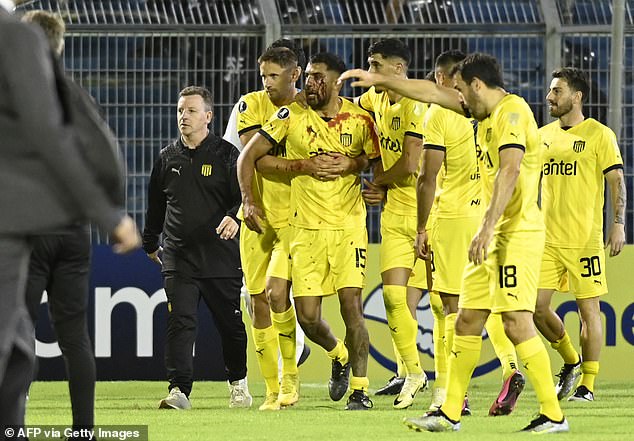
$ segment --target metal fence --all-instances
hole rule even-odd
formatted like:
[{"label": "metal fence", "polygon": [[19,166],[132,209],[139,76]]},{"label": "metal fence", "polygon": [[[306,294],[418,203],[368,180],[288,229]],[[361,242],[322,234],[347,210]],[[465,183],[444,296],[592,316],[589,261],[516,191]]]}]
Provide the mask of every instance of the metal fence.
[{"label": "metal fence", "polygon": [[[592,80],[592,92],[586,113],[605,123],[608,107],[611,41],[612,2],[606,0],[318,0],[38,0],[26,3],[23,9],[41,8],[60,12],[68,24],[65,59],[68,70],[103,106],[107,117],[120,142],[128,167],[127,208],[141,227],[144,221],[147,183],[152,165],[160,148],[176,136],[175,104],[178,91],[189,83],[208,86],[215,95],[214,131],[222,132],[231,108],[240,95],[259,88],[257,57],[271,38],[279,35],[300,40],[308,54],[327,49],[341,55],[349,66],[365,67],[367,46],[378,38],[395,37],[405,40],[413,51],[410,77],[422,77],[433,68],[433,61],[440,52],[457,47],[465,52],[482,51],[495,55],[502,64],[508,89],[525,97],[532,107],[539,123],[548,122],[544,104],[550,65],[573,65],[586,69]],[[628,187],[627,233],[629,243],[634,242],[633,204],[634,90],[632,83],[634,56],[633,0],[627,0],[625,10],[626,27],[623,92],[623,129],[620,134]],[[371,242],[379,239],[379,211],[372,208],[368,221]],[[548,59],[549,26],[554,23],[557,37],[555,47],[561,52]],[[347,88],[342,92],[351,97],[360,91]]]}]

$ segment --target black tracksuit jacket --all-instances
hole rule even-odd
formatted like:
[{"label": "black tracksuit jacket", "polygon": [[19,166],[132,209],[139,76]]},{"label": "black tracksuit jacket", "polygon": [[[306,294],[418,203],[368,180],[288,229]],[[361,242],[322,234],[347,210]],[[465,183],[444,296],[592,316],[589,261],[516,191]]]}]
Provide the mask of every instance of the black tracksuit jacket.
[{"label": "black tracksuit jacket", "polygon": [[149,254],[159,248],[159,235],[164,232],[163,272],[180,274],[195,278],[221,278],[242,276],[237,235],[233,240],[222,240],[216,232],[216,228],[225,216],[230,216],[239,222],[236,215],[242,199],[237,178],[236,162],[239,152],[232,144],[211,133],[196,149],[189,149],[179,139],[162,149],[153,167],[148,190],[148,206],[143,237],[143,249]]}]

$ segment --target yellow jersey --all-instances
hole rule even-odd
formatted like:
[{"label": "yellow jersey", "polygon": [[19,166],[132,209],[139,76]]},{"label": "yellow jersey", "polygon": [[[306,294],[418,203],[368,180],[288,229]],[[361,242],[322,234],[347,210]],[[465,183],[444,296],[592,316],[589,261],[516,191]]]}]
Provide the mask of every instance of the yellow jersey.
[{"label": "yellow jersey", "polygon": [[[253,184],[253,197],[263,209],[266,217],[265,223],[274,228],[278,228],[288,225],[288,218],[290,207],[290,177],[286,175],[267,175],[256,172]],[[266,91],[256,91],[243,96],[238,103],[238,116],[237,127],[239,135],[254,130],[260,129],[278,109],[271,101]],[[286,157],[286,149],[283,142],[272,147],[268,154],[280,157]]]},{"label": "yellow jersey", "polygon": [[614,132],[594,119],[590,118],[566,130],[560,127],[560,121],[554,121],[540,129],[543,151],[542,206],[546,228],[546,244],[567,248],[603,247],[604,174],[611,170],[623,167],[623,162]]},{"label": "yellow jersey", "polygon": [[[365,152],[369,158],[379,157],[379,142],[371,116],[366,111],[342,98],[342,105],[336,117],[331,119],[324,119],[310,108],[305,109],[295,103],[287,107],[281,107],[259,132],[273,143],[285,142],[288,159],[307,159],[313,156],[330,152],[338,152],[353,158]],[[331,181],[323,181],[308,175],[297,175],[291,181],[290,213],[289,222],[294,226],[307,229],[326,230],[334,230],[365,227],[366,211],[361,195],[361,182],[358,174],[350,174]]]},{"label": "yellow jersey", "polygon": [[489,115],[478,124],[477,134],[476,153],[480,163],[483,206],[488,206],[491,200],[495,180],[499,170],[500,161],[499,154],[501,150],[508,148],[521,148],[524,152],[517,181],[511,197],[495,228],[495,234],[502,233],[536,231],[544,231],[543,216],[538,205],[542,159],[542,151],[538,129],[531,109],[524,99],[514,94],[509,94],[500,101]]},{"label": "yellow jersey", "polygon": [[434,216],[441,218],[482,217],[482,210],[480,172],[476,155],[475,135],[473,123],[467,118],[453,111],[434,104],[430,106],[425,116],[424,125],[425,140],[424,148],[443,151],[445,155],[443,166],[437,178],[436,197],[434,203]]},{"label": "yellow jersey", "polygon": [[[359,106],[373,114],[380,139],[382,165],[384,170],[389,170],[402,155],[404,138],[408,136],[423,139],[423,120],[427,108],[426,104],[404,97],[392,104],[386,92],[377,92],[373,87],[359,97]],[[393,183],[388,186],[387,199],[384,209],[395,214],[406,215],[416,215],[416,184],[420,165],[420,161],[417,172],[398,182]]]}]

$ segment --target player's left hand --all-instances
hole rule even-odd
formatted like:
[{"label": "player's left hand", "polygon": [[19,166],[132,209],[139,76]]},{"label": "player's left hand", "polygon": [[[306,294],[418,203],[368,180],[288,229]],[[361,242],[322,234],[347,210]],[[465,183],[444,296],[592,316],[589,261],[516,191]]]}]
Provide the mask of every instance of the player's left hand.
[{"label": "player's left hand", "polygon": [[219,234],[221,239],[226,240],[230,240],[234,238],[237,234],[239,230],[239,225],[233,218],[229,216],[225,216],[220,223],[216,228],[216,233]]},{"label": "player's left hand", "polygon": [[610,246],[610,257],[618,256],[622,250],[625,243],[625,235],[624,224],[617,223],[613,223],[609,233],[607,242],[605,247]]},{"label": "player's left hand", "polygon": [[386,196],[386,191],[384,187],[378,186],[364,178],[363,180],[364,188],[362,191],[362,197],[367,205],[376,206],[381,204],[384,200]]},{"label": "player's left hand", "polygon": [[488,249],[493,237],[493,229],[485,228],[482,225],[474,237],[469,247],[469,261],[474,263],[476,265],[482,264],[488,257]]}]

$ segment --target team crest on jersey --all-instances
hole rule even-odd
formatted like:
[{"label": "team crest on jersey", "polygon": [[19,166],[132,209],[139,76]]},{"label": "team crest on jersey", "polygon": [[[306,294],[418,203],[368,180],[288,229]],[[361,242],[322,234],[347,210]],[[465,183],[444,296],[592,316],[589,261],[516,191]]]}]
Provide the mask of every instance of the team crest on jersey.
[{"label": "team crest on jersey", "polygon": [[401,121],[400,117],[396,116],[392,118],[391,125],[391,129],[396,131],[397,130],[399,129],[401,125]]},{"label": "team crest on jersey", "polygon": [[238,105],[238,109],[239,113],[244,113],[247,109],[247,103],[244,101],[240,101]]},{"label": "team crest on jersey", "polygon": [[485,137],[486,142],[490,142],[492,138],[492,128],[487,128],[486,134]]},{"label": "team crest on jersey", "polygon": [[348,147],[352,144],[352,134],[348,133],[341,133],[340,136],[340,141],[343,146]]},{"label": "team crest on jersey", "polygon": [[283,107],[279,109],[277,113],[277,118],[281,120],[287,119],[289,117],[290,113],[289,109],[285,107]]},{"label": "team crest on jersey", "polygon": [[578,140],[573,143],[573,150],[577,153],[581,153],[585,148],[585,144],[586,142],[582,140]]},{"label": "team crest on jersey", "polygon": [[211,175],[212,173],[212,165],[210,164],[203,164],[201,168],[201,174],[206,177]]}]

